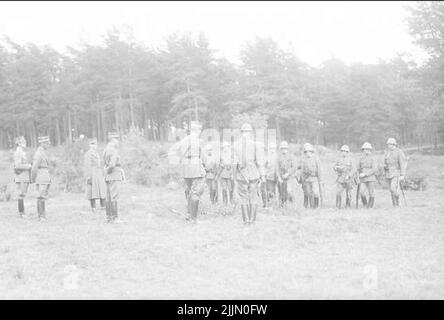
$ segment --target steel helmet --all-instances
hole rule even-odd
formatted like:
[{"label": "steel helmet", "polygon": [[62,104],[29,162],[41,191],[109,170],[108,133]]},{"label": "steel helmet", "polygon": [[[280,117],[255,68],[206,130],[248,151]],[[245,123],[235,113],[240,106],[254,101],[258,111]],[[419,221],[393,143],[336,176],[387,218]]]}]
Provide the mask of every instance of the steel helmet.
[{"label": "steel helmet", "polygon": [[349,145],[343,145],[340,149],[340,151],[343,151],[350,152],[350,150],[348,146]]},{"label": "steel helmet", "polygon": [[241,128],[241,131],[244,132],[253,131],[253,130],[252,126],[248,123],[244,123]]},{"label": "steel helmet", "polygon": [[191,121],[190,124],[190,130],[200,130],[202,128],[201,124],[197,121]]},{"label": "steel helmet", "polygon": [[304,143],[304,153],[308,151],[313,152],[314,152],[314,148],[313,147],[310,143],[306,143],[305,145]]},{"label": "steel helmet", "polygon": [[286,141],[282,141],[280,144],[279,148],[282,149],[288,149],[289,147],[288,143]]},{"label": "steel helmet", "polygon": [[397,143],[395,139],[396,138],[388,138],[387,143],[388,144],[397,145]]},{"label": "steel helmet", "polygon": [[366,142],[362,145],[362,148],[360,149],[367,149],[371,150],[372,149],[372,145],[370,143]]}]

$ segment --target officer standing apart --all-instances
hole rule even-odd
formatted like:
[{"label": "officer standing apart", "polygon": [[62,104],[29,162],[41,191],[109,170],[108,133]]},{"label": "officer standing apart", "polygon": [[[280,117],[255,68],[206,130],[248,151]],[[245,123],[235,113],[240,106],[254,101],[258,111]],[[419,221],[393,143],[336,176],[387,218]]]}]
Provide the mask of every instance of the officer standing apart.
[{"label": "officer standing apart", "polygon": [[289,199],[288,186],[288,180],[294,175],[296,167],[293,156],[289,152],[289,147],[287,141],[282,141],[279,147],[280,149],[280,153],[278,157],[277,164],[277,173],[278,183],[279,197],[280,202],[279,204],[282,208]]},{"label": "officer standing apart", "polygon": [[406,171],[406,159],[405,155],[403,151],[397,147],[397,141],[393,138],[389,138],[387,141],[387,149],[384,156],[384,164],[385,176],[388,181],[393,206],[398,208],[399,204],[399,194],[400,184],[404,179]]},{"label": "officer standing apart", "polygon": [[[370,143],[365,142],[362,147],[363,154],[360,159],[358,167],[359,177],[359,188],[361,199],[363,206],[369,208],[373,208],[375,199],[374,193],[375,187],[375,182],[377,182],[376,175],[378,171],[376,158],[372,154],[372,147]],[[367,189],[369,197],[368,202],[367,201],[365,189]],[[360,199],[357,197],[357,201]]]},{"label": "officer standing apart", "polygon": [[342,196],[344,189],[346,193],[346,202],[345,207],[350,209],[351,205],[351,191],[353,187],[353,183],[354,169],[353,161],[350,155],[350,151],[348,145],[343,145],[340,150],[341,156],[337,160],[333,169],[337,174],[337,178],[336,183],[337,187],[336,200],[336,206],[339,210],[341,208]]},{"label": "officer standing apart", "polygon": [[202,153],[202,143],[200,139],[201,125],[195,121],[191,121],[190,126],[190,134],[180,141],[179,144],[178,151],[182,166],[182,173],[185,184],[185,194],[187,201],[188,220],[194,223],[197,223],[197,218],[199,207],[201,197],[204,191],[205,179],[206,172],[203,164]]},{"label": "officer standing apart", "polygon": [[16,184],[18,192],[18,210],[20,217],[23,217],[25,213],[24,200],[26,196],[31,178],[30,171],[31,173],[31,164],[28,162],[25,150],[26,148],[26,140],[23,136],[16,138],[16,144],[17,148],[14,154],[14,170],[15,178],[14,180]]},{"label": "officer standing apart", "polygon": [[51,180],[49,170],[49,159],[46,152],[50,145],[50,141],[49,136],[42,136],[38,138],[39,146],[34,155],[33,163],[31,171],[32,178],[32,182],[35,182],[38,195],[37,200],[37,204],[38,220],[46,220],[46,207],[45,202],[48,197],[49,189],[51,184]]},{"label": "officer standing apart", "polygon": [[241,128],[242,137],[235,142],[235,157],[234,162],[235,166],[234,177],[236,185],[236,189],[244,223],[247,224],[251,224],[256,221],[257,209],[260,203],[259,185],[261,182],[265,182],[263,146],[253,140],[253,127],[248,123],[244,123]]},{"label": "officer standing apart", "polygon": [[304,207],[307,208],[309,204],[310,207],[315,209],[319,207],[320,199],[320,189],[319,187],[322,182],[322,176],[321,165],[319,160],[314,154],[314,147],[309,143],[304,144],[304,154],[299,165],[297,169],[300,171],[300,180],[304,194]]},{"label": "officer standing apart", "polygon": [[94,138],[89,140],[89,150],[85,153],[84,158],[84,171],[86,179],[86,199],[90,201],[91,210],[94,212],[96,208],[96,200],[100,200],[100,204],[101,208],[105,208],[106,190],[106,186],[103,174],[103,168],[101,164],[101,159],[99,154],[97,150],[97,139]]},{"label": "officer standing apart", "polygon": [[107,222],[112,223],[118,223],[123,222],[118,217],[118,202],[120,194],[120,183],[125,180],[124,170],[121,167],[121,161],[118,148],[119,144],[119,133],[109,133],[108,136],[109,142],[103,153],[104,165],[106,188],[106,202],[105,206],[107,219]]}]

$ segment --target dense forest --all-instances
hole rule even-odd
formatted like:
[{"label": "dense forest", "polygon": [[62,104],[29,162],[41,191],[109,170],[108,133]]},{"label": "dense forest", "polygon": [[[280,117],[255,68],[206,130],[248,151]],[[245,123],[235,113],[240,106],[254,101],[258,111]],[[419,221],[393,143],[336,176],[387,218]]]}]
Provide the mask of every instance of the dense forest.
[{"label": "dense forest", "polygon": [[217,58],[204,34],[175,34],[168,37],[162,49],[146,47],[137,42],[128,30],[111,29],[103,38],[103,43],[96,45],[85,44],[77,48],[68,48],[63,54],[50,47],[31,44],[19,45],[5,35],[0,42],[0,148],[10,148],[16,135],[24,135],[34,147],[39,135],[48,134],[55,145],[74,140],[80,133],[104,141],[108,131],[117,131],[123,134],[132,127],[139,128],[148,139],[165,141],[172,127],[183,127],[184,123],[197,118],[207,127],[219,129],[237,124],[239,119],[249,117],[254,125],[266,123],[269,128],[276,128],[279,138],[298,143],[308,141],[329,146],[347,143],[355,147],[367,140],[382,148],[388,135],[396,137],[402,145],[438,145],[444,141],[444,2],[420,2],[407,11],[406,25],[415,43],[427,51],[430,59],[420,67],[401,54],[389,61],[380,61],[376,64],[344,64],[341,60],[333,58],[314,68],[301,61],[295,53],[282,50],[272,38],[257,38],[243,47],[240,52],[241,64],[237,65],[223,58]]}]

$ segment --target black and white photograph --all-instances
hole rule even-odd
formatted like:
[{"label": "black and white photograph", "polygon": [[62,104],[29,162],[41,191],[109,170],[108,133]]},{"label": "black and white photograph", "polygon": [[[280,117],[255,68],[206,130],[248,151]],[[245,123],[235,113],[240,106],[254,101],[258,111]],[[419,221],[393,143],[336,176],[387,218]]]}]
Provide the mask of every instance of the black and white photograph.
[{"label": "black and white photograph", "polygon": [[[182,300],[172,314],[204,318],[249,315],[265,319],[271,308],[268,300],[442,300],[444,291],[444,1],[35,1],[0,1],[0,300]],[[191,302],[203,300],[228,301],[216,308]]]}]

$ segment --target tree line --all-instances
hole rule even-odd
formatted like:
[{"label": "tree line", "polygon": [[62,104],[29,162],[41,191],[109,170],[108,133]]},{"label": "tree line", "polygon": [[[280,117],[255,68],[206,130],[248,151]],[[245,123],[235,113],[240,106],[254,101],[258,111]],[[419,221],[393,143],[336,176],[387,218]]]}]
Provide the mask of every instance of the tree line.
[{"label": "tree line", "polygon": [[39,135],[49,135],[55,145],[71,141],[80,134],[106,141],[107,132],[116,131],[123,134],[131,128],[139,128],[147,139],[165,141],[172,127],[182,127],[191,120],[198,119],[204,126],[219,129],[237,125],[240,119],[248,119],[255,124],[277,129],[278,138],[297,143],[310,142],[334,147],[344,143],[356,147],[368,140],[378,147],[383,147],[387,136],[395,136],[402,145],[420,146],[424,144],[437,146],[444,140],[443,101],[444,79],[444,2],[419,2],[410,10],[406,23],[417,44],[428,51],[430,58],[424,66],[419,67],[405,56],[399,55],[392,60],[369,64],[358,63],[347,65],[337,58],[331,58],[318,67],[312,67],[300,60],[294,52],[283,50],[273,39],[257,37],[254,41],[245,44],[240,53],[240,66],[217,56],[204,34],[173,34],[166,39],[164,47],[160,49],[147,47],[137,42],[128,30],[111,29],[103,37],[103,43],[95,45],[85,44],[61,53],[51,47],[32,44],[19,45],[6,36],[0,41],[0,148],[12,147],[15,136],[24,135],[33,147]]}]

